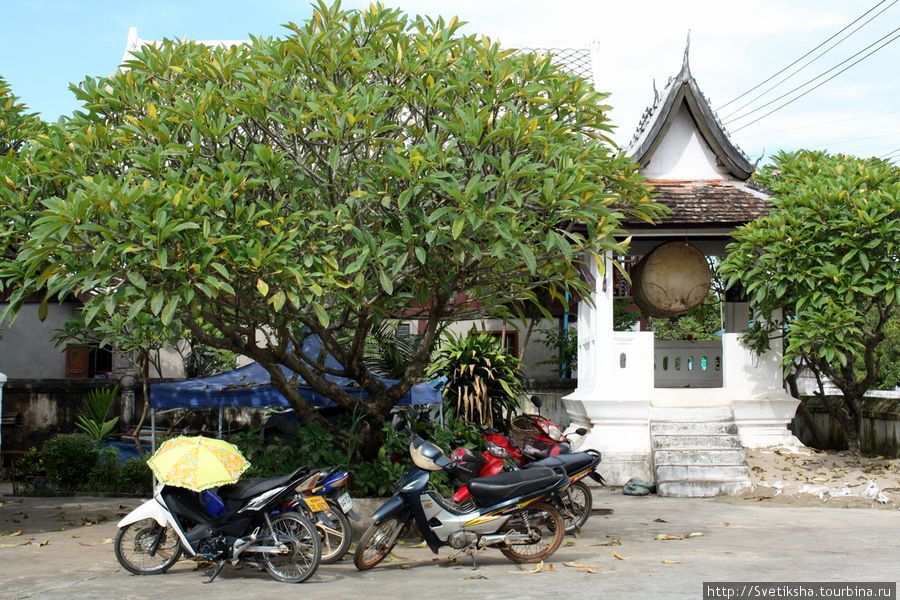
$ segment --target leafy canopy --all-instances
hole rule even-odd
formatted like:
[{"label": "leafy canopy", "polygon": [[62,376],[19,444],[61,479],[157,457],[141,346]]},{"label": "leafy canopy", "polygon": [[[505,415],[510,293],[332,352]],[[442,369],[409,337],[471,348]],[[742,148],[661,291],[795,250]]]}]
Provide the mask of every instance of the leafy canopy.
[{"label": "leafy canopy", "polygon": [[[427,351],[441,318],[470,316],[501,304],[513,312],[548,288],[554,296],[587,290],[578,276],[579,265],[607,250],[622,251],[613,239],[625,211],[649,220],[660,208],[649,200],[635,166],[610,143],[605,97],[584,80],[559,70],[550,57],[503,50],[487,38],[460,35],[457,20],[413,18],[376,4],[361,12],[319,3],[307,24],[289,26],[285,39],[255,38],[243,45],[216,48],[176,40],[142,48],[116,74],[71,87],[84,107],[42,137],[36,155],[53,186],[15,261],[6,263],[5,276],[23,285],[12,299],[15,312],[28,290],[41,287],[60,294],[103,290],[88,299],[82,314],[84,326],[116,314],[152,314],[165,327],[185,325],[203,343],[249,355],[271,370],[273,381],[302,413],[314,418],[276,366],[283,363],[346,408],[358,401],[324,380],[324,357],[298,357],[303,335],[318,334],[324,346],[376,400],[362,409],[380,417],[415,381],[427,363]],[[425,339],[399,384],[388,389],[370,374],[363,360],[364,338],[376,319],[427,316]]]},{"label": "leafy canopy", "polygon": [[786,366],[802,362],[832,380],[842,390],[847,405],[842,417],[858,431],[859,401],[875,380],[880,366],[875,351],[884,338],[884,327],[896,310],[900,280],[900,168],[885,161],[803,150],[791,153],[778,153],[758,177],[774,194],[773,212],[737,230],[722,269],[729,286],[740,282],[758,316],[746,338],[759,351],[767,349],[770,337],[785,335],[784,356]]}]

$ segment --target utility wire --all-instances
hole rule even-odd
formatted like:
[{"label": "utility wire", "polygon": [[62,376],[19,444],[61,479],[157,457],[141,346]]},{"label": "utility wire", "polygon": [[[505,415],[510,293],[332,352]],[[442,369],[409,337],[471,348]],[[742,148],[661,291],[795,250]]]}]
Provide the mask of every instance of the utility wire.
[{"label": "utility wire", "polygon": [[[886,42],[826,79],[816,85],[750,122],[742,126],[731,131],[732,134],[756,123],[766,117],[796,101],[834,78],[886,46],[900,38],[900,33]],[[800,89],[850,60],[866,50],[877,44],[889,36],[895,34],[900,30],[900,26],[891,32],[827,71],[773,100],[731,121],[732,122],[750,115]]]},{"label": "utility wire", "polygon": [[766,132],[762,132],[754,134],[745,134],[744,138],[763,136],[768,136],[780,133],[790,132],[804,129],[817,128],[843,123],[867,119],[896,113],[900,112],[900,109],[894,110],[855,117],[824,122],[820,122],[794,127],[790,127]]},{"label": "utility wire", "polygon": [[[739,107],[723,117],[723,120],[727,120],[734,115],[755,102],[799,73],[814,62],[825,56],[827,53],[846,40],[860,29],[876,18],[895,4],[899,0],[893,0],[890,4],[864,22],[855,29],[794,71],[782,79]],[[879,6],[877,5],[840,31],[845,30],[861,18]],[[817,48],[822,46],[841,32],[839,32],[818,46]],[[778,75],[776,74],[765,81],[768,81]],[[803,59],[796,60],[792,65]],[[787,67],[778,73],[780,73],[790,67]],[[743,95],[750,93],[751,89]],[[760,84],[754,88],[755,89],[761,86]],[[804,57],[810,55],[808,53]],[[883,2],[888,0],[881,0]]]},{"label": "utility wire", "polygon": [[[770,81],[782,73],[789,69],[836,37],[888,0],[882,0],[874,6],[858,17],[853,21],[793,62],[774,74],[743,93],[715,109],[717,112],[747,95]],[[896,0],[890,4],[893,5]]]},{"label": "utility wire", "polygon": [[889,159],[900,153],[900,148],[897,148],[897,149],[890,151],[887,153],[878,157],[880,159]]}]

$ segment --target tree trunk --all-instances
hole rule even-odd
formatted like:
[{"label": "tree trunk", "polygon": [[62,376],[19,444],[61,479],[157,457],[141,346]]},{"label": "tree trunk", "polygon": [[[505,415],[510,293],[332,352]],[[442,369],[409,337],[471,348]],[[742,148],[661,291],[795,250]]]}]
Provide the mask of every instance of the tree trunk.
[{"label": "tree trunk", "polygon": [[793,368],[786,378],[786,380],[791,396],[801,401],[797,409],[797,414],[802,420],[808,431],[810,438],[811,446],[818,449],[823,449],[825,444],[825,439],[809,408],[807,407],[800,396],[797,384],[797,373]]}]

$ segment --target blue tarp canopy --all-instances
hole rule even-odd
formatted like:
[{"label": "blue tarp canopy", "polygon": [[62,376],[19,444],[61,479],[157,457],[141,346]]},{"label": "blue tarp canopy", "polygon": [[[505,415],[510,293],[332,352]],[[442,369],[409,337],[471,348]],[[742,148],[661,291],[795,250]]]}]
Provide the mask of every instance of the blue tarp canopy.
[{"label": "blue tarp canopy", "polygon": [[[272,385],[269,373],[260,365],[255,362],[231,371],[203,378],[153,384],[150,391],[150,406],[155,409],[188,408],[254,407],[290,406],[286,398]],[[414,386],[397,405],[441,403],[441,392],[432,383],[421,383]],[[282,366],[286,379],[296,377],[298,389],[304,399],[314,406],[331,407],[337,406],[332,400],[317,393],[297,374]],[[368,393],[351,379],[328,375],[327,379],[338,384],[343,390],[362,399],[368,399]],[[322,345],[317,336],[309,336],[304,340],[303,355],[316,358]],[[326,360],[326,367],[339,370],[340,365],[330,354]],[[390,387],[398,380],[380,378]]]}]

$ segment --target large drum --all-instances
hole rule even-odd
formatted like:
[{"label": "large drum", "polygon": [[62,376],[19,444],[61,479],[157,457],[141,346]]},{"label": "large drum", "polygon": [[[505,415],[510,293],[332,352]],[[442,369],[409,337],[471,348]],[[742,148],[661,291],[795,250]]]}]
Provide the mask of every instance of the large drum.
[{"label": "large drum", "polygon": [[701,304],[707,296],[711,282],[711,274],[705,255],[695,247],[685,242],[667,242],[656,247],[639,262],[631,271],[633,297],[636,303],[645,314],[655,317],[673,317],[684,313]]}]

